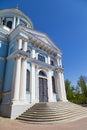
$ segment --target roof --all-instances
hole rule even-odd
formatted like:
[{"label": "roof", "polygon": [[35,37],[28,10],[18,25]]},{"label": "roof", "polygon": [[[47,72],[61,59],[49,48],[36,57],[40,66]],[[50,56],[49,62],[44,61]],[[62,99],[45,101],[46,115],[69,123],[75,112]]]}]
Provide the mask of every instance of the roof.
[{"label": "roof", "polygon": [[0,14],[2,14],[7,13],[5,14],[10,13],[14,13],[19,15],[23,17],[30,23],[32,28],[33,28],[33,25],[30,19],[30,18],[27,17],[22,11],[17,8],[12,8],[14,9],[10,9],[0,10]]}]

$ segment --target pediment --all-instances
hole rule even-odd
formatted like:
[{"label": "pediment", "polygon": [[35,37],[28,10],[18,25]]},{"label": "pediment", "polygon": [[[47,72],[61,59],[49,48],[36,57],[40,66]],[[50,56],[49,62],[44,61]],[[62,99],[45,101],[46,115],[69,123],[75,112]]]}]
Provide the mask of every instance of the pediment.
[{"label": "pediment", "polygon": [[34,37],[38,40],[42,42],[43,42],[44,46],[46,44],[47,45],[59,53],[62,54],[62,51],[57,47],[59,46],[56,46],[52,40],[48,37],[48,35],[38,31],[27,28],[26,28],[22,26],[20,26],[20,30],[24,32],[25,34],[26,32],[26,37],[28,35],[29,37],[29,35]]},{"label": "pediment", "polygon": [[53,42],[46,34],[35,31],[31,31],[32,35],[36,38],[43,42],[45,43],[43,44],[46,44],[53,48],[54,49],[61,52],[61,51]]}]

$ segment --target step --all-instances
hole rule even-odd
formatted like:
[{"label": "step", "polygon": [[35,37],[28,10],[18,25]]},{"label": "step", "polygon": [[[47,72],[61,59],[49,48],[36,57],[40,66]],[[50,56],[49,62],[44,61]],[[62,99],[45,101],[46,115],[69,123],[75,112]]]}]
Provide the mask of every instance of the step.
[{"label": "step", "polygon": [[60,122],[61,120],[65,121],[66,120],[70,120],[82,118],[87,116],[87,109],[75,104],[68,102],[61,102],[57,103],[38,103],[36,104],[21,115],[16,119],[21,120],[29,122],[35,122],[33,123],[38,122],[57,122],[55,121]]},{"label": "step", "polygon": [[72,113],[63,114],[59,115],[60,114],[56,115],[49,115],[45,116],[39,115],[37,116],[33,115],[35,116],[29,115],[24,115],[18,116],[22,118],[24,117],[27,118],[42,119],[49,119],[54,118],[58,118],[62,117],[60,118],[64,117],[73,116],[71,115],[76,116],[83,114],[87,114],[87,113],[83,112],[81,113],[73,112],[75,113],[70,114]]},{"label": "step", "polygon": [[19,117],[18,120],[33,121],[34,122],[44,122],[57,121],[69,119],[74,119],[82,117],[83,117],[87,116],[84,114],[82,114],[78,116],[71,115],[73,116],[62,117],[64,118],[60,117],[61,118],[56,118],[44,119],[40,119],[28,118],[22,117],[24,118]]},{"label": "step", "polygon": [[52,116],[57,116],[55,115],[59,116],[66,115],[73,114],[77,113],[76,114],[80,113],[79,114],[83,113],[87,114],[87,112],[83,111],[82,112],[78,111],[73,111],[75,112],[67,112],[55,113],[46,113],[48,114],[39,113],[31,114],[33,113],[27,114],[26,113],[21,115],[22,116],[35,116],[33,117],[38,116],[38,117],[45,116],[43,117]]}]

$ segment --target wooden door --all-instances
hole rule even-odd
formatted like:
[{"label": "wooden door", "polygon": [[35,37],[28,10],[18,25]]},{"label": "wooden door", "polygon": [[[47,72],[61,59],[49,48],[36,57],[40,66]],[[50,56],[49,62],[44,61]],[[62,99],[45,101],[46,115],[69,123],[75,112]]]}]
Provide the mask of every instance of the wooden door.
[{"label": "wooden door", "polygon": [[43,78],[39,78],[39,102],[48,102],[48,92],[47,79]]}]

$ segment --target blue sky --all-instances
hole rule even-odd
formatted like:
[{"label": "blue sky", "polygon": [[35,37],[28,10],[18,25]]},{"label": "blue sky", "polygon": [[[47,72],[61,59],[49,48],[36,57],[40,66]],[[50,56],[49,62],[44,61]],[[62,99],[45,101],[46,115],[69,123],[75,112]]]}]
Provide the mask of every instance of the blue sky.
[{"label": "blue sky", "polygon": [[65,79],[67,79],[71,80],[72,84],[75,84],[81,74],[82,75],[87,76],[87,0],[12,0],[0,0],[0,10],[2,9],[11,8],[15,8],[17,4],[19,5],[19,9],[23,11],[26,15],[30,17],[34,25],[34,29],[45,33],[49,35],[49,36],[60,49],[62,49],[63,53],[63,62]]}]

